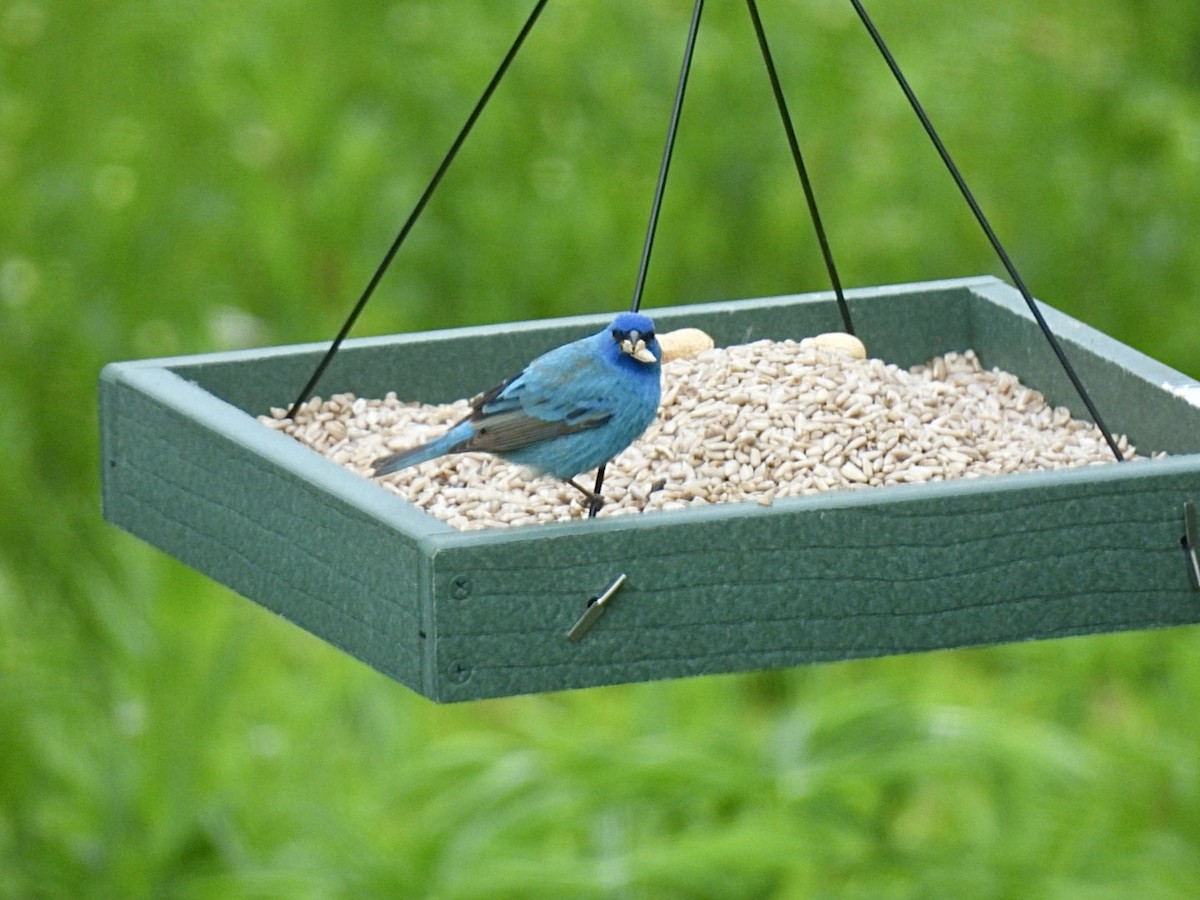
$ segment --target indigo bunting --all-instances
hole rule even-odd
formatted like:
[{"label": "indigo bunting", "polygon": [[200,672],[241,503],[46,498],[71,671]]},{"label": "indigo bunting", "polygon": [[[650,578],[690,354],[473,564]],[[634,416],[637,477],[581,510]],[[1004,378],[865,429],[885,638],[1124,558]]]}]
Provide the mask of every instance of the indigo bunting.
[{"label": "indigo bunting", "polygon": [[377,477],[451,453],[483,451],[566,481],[587,496],[593,516],[603,500],[574,481],[576,475],[604,465],[639,437],[655,416],[660,400],[661,351],[651,318],[637,313],[622,313],[605,330],[550,351],[531,361],[523,371],[471,400],[472,412],[442,435],[420,446],[377,459],[372,466]]}]

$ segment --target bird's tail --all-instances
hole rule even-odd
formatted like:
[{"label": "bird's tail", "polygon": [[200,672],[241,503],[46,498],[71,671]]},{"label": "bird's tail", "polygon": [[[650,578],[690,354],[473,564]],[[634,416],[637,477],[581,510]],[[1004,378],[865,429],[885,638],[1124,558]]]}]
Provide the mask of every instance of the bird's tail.
[{"label": "bird's tail", "polygon": [[464,422],[437,438],[416,447],[376,459],[372,464],[373,475],[377,477],[393,473],[407,467],[419,464],[456,451],[463,442],[472,436],[474,432],[469,423]]}]

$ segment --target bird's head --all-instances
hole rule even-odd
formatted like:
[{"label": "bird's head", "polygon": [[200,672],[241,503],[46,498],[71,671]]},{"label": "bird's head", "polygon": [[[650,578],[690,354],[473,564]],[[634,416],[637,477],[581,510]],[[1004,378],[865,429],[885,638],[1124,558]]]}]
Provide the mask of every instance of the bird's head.
[{"label": "bird's head", "polygon": [[654,323],[649,317],[636,313],[623,313],[615,318],[610,328],[610,333],[620,352],[644,364],[657,364],[661,359],[662,353],[661,348],[655,336]]}]

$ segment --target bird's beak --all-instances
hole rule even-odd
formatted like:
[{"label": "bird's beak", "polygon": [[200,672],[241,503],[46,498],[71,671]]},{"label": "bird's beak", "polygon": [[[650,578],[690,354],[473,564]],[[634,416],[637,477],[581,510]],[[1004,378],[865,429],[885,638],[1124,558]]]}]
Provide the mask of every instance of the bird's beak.
[{"label": "bird's beak", "polygon": [[621,341],[620,346],[622,352],[643,363],[651,363],[656,361],[656,357],[646,346],[645,342],[636,331],[630,331],[628,337]]}]

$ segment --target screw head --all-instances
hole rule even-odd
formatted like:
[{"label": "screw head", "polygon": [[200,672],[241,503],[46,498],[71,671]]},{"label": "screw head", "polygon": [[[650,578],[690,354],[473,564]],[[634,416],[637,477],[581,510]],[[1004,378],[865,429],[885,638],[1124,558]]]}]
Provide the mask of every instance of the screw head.
[{"label": "screw head", "polygon": [[453,577],[451,581],[451,595],[456,599],[465,599],[471,594],[472,586],[469,576],[460,574]]}]

